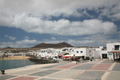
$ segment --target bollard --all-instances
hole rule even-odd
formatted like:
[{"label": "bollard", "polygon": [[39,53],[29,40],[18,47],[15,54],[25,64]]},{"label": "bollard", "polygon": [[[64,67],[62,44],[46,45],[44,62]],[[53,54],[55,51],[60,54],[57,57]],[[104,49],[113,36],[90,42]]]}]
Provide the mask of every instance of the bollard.
[{"label": "bollard", "polygon": [[5,74],[5,70],[1,70],[2,74]]},{"label": "bollard", "polygon": [[92,59],[89,60],[92,61]]}]

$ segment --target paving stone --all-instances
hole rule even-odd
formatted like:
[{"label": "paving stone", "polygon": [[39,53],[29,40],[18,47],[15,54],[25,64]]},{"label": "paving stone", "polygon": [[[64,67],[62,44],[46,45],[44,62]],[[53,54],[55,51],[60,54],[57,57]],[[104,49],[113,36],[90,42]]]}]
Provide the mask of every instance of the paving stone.
[{"label": "paving stone", "polygon": [[120,63],[117,63],[112,70],[113,71],[120,71]]},{"label": "paving stone", "polygon": [[111,72],[107,78],[106,80],[120,80],[120,72]]},{"label": "paving stone", "polygon": [[38,80],[59,80],[57,79],[53,79],[47,78],[43,78]]},{"label": "paving stone", "polygon": [[70,78],[71,78],[75,77],[79,74],[83,72],[82,70],[64,70],[66,71],[62,71],[55,74],[52,74],[46,77],[50,77],[61,78],[67,78],[65,79]]},{"label": "paving stone", "polygon": [[51,70],[53,69],[44,71],[31,74],[29,75],[34,76],[44,76],[57,72],[61,70]]},{"label": "paving stone", "polygon": [[95,64],[100,62],[100,60],[95,60],[95,59],[92,61],[87,61],[90,63],[94,63]]},{"label": "paving stone", "polygon": [[80,65],[76,67],[72,68],[73,69],[83,70],[87,70],[91,68],[94,64],[82,64],[84,65]]},{"label": "paving stone", "polygon": [[69,63],[64,62],[62,63],[61,63],[53,65],[42,67],[43,68],[52,68],[60,66],[67,64]]},{"label": "paving stone", "polygon": [[14,73],[11,74],[13,74],[22,75],[31,74],[35,72],[47,70],[42,68],[41,68],[37,68],[35,69],[27,70]]},{"label": "paving stone", "polygon": [[17,76],[9,75],[2,75],[4,76],[0,76],[0,80],[4,80],[15,77]]},{"label": "paving stone", "polygon": [[42,67],[43,68],[53,68],[61,65],[59,64],[55,65],[54,65]]},{"label": "paving stone", "polygon": [[112,60],[106,60],[101,63],[114,63],[114,61]]},{"label": "paving stone", "polygon": [[78,64],[73,63],[71,64],[69,64],[61,66],[56,67],[53,69],[67,69],[77,65]]},{"label": "paving stone", "polygon": [[[26,69],[23,71],[16,72],[11,75],[11,74],[0,75],[0,80],[101,80],[101,78],[104,74],[106,70],[107,71],[110,67],[112,64],[111,62],[106,60],[107,61],[98,61],[100,60],[94,61],[94,60],[83,64],[83,65],[76,64],[72,64],[71,61],[69,65],[69,62],[65,62],[57,64],[55,62],[55,65],[50,65],[42,67],[26,70]],[[109,73],[107,80],[120,80],[120,63],[115,63],[117,64],[113,67],[113,71],[110,71],[110,75]],[[14,75],[13,77],[13,74],[21,75],[25,75],[20,77],[18,77]],[[98,64],[94,66],[93,65],[97,63],[99,63],[101,64]],[[60,70],[63,69],[65,70]],[[99,62],[103,62],[101,63]],[[72,68],[73,67],[75,68]],[[50,69],[51,68],[53,69]],[[28,76],[25,76],[26,75]]]},{"label": "paving stone", "polygon": [[75,79],[84,80],[101,80],[101,78],[104,73],[104,71],[87,71],[82,74],[76,77]]},{"label": "paving stone", "polygon": [[36,77],[32,77],[24,76],[20,76],[22,77],[18,77],[10,80],[34,80],[38,78]]},{"label": "paving stone", "polygon": [[105,63],[107,64],[103,63],[101,64],[99,64],[91,68],[90,70],[108,70],[112,64],[110,63]]}]

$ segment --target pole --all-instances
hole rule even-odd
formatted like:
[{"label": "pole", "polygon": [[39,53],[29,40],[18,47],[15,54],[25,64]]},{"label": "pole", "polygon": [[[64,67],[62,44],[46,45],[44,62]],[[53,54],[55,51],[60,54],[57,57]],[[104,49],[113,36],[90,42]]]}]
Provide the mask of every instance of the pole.
[{"label": "pole", "polygon": [[115,63],[115,53],[113,53],[113,59]]}]

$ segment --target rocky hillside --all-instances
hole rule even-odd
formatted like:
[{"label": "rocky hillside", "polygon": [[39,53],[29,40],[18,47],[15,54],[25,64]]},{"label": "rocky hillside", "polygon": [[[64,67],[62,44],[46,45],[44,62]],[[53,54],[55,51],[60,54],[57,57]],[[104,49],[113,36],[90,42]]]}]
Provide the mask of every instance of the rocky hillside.
[{"label": "rocky hillside", "polygon": [[73,46],[67,43],[63,42],[62,43],[54,44],[45,43],[41,43],[33,47],[34,48],[60,48],[67,47],[71,47]]}]

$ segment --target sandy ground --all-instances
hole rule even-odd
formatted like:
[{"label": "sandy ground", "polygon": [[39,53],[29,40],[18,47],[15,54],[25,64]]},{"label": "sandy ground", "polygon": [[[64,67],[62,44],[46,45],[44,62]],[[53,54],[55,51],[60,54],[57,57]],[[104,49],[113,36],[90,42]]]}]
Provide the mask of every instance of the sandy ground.
[{"label": "sandy ground", "polygon": [[[9,57],[5,57],[4,60],[8,60],[15,59],[29,59],[31,57],[25,56],[13,56]],[[0,59],[1,61],[1,57]]]}]

